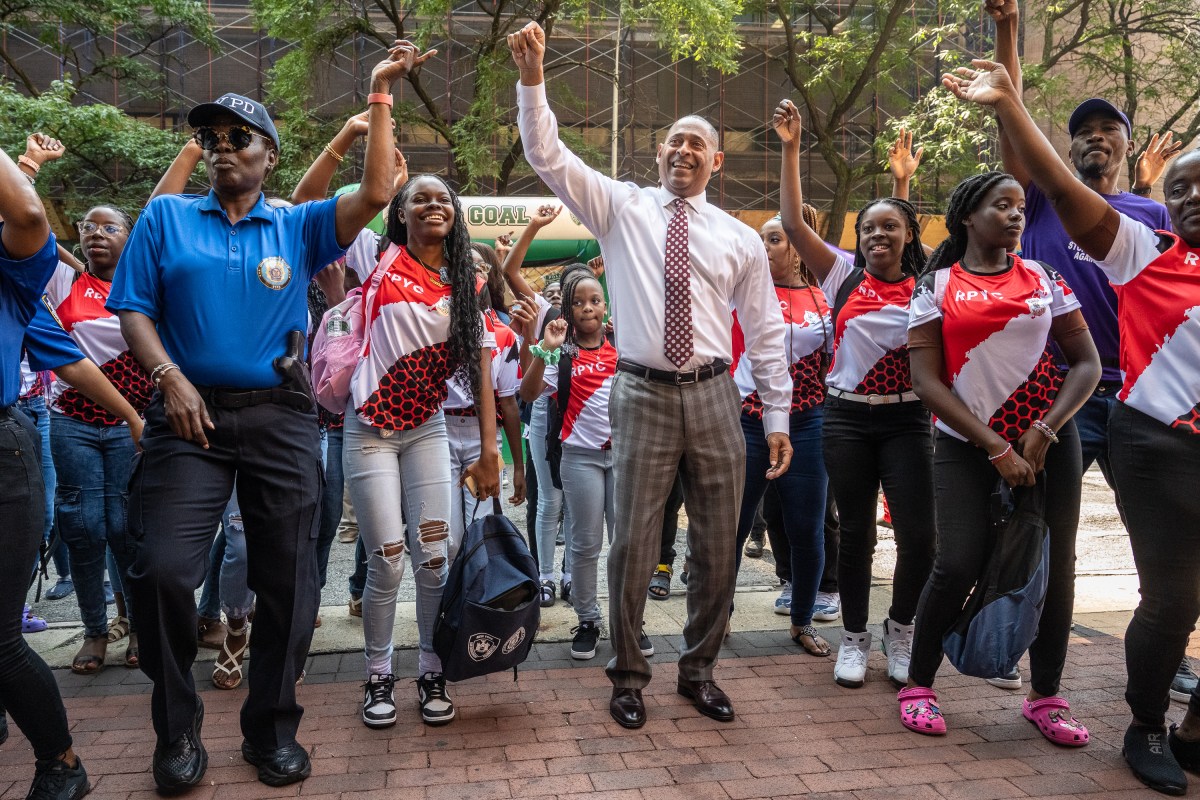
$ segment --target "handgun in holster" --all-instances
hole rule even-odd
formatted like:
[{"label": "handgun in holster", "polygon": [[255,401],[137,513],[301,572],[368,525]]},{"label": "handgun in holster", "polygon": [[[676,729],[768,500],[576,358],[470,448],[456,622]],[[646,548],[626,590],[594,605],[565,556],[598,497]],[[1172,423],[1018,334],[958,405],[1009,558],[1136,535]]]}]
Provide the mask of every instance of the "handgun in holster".
[{"label": "handgun in holster", "polygon": [[284,378],[279,387],[282,402],[301,411],[313,411],[317,407],[312,386],[310,369],[304,359],[306,337],[304,331],[294,330],[289,332],[287,340],[287,349],[284,355],[273,359],[273,368]]}]

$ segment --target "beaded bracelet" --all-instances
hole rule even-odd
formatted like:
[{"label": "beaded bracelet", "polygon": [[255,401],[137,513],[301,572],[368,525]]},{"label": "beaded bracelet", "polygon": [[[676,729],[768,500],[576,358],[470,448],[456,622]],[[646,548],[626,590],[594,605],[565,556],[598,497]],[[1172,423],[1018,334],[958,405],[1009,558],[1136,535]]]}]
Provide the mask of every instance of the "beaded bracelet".
[{"label": "beaded bracelet", "polygon": [[152,384],[157,388],[160,384],[162,379],[166,373],[173,369],[178,370],[178,365],[172,362],[165,362],[156,366],[152,371],[150,376]]},{"label": "beaded bracelet", "polygon": [[995,455],[989,455],[988,460],[993,464],[1003,459],[1011,454],[1013,450],[1011,443],[1006,448],[1006,449],[999,454]]},{"label": "beaded bracelet", "polygon": [[539,344],[530,345],[530,353],[534,356],[541,359],[548,365],[557,365],[561,357],[561,348],[556,348],[552,351],[548,351],[542,348]]},{"label": "beaded bracelet", "polygon": [[1037,430],[1049,439],[1051,443],[1058,444],[1059,440],[1054,430],[1046,423],[1040,419],[1032,423],[1032,427]]}]

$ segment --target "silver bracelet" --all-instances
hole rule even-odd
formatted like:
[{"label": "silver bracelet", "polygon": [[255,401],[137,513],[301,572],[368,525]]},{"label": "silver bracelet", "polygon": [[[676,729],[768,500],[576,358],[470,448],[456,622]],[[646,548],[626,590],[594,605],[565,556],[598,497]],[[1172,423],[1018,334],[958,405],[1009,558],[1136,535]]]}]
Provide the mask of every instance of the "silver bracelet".
[{"label": "silver bracelet", "polygon": [[160,384],[162,379],[166,373],[173,369],[179,370],[178,365],[172,362],[165,362],[156,366],[151,372],[150,377],[152,384],[157,388]]},{"label": "silver bracelet", "polygon": [[1054,430],[1046,423],[1040,419],[1032,422],[1032,427],[1037,430],[1049,439],[1051,443],[1058,444],[1059,440]]}]

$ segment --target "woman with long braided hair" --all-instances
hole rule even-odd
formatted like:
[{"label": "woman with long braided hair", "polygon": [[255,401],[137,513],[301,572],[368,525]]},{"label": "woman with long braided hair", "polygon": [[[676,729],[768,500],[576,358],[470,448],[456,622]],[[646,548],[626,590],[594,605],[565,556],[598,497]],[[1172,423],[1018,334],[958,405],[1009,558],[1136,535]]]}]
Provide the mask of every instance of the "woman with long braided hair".
[{"label": "woman with long braided hair", "polygon": [[781,215],[784,232],[820,285],[833,310],[833,360],[826,378],[827,393],[823,414],[823,457],[840,517],[841,533],[838,574],[845,631],[834,669],[835,682],[854,689],[864,685],[872,636],[867,627],[876,533],[877,500],[881,485],[890,502],[897,550],[892,602],[884,623],[883,649],[888,659],[888,677],[900,688],[906,683],[916,605],[933,559],[935,536],[932,482],[932,443],[929,414],[913,391],[908,367],[907,334],[909,306],[917,277],[924,271],[925,261],[915,209],[906,201],[895,198],[874,199],[858,213],[854,265],[832,251],[803,217],[799,167],[800,117],[795,105],[785,99],[776,110],[772,122],[784,143],[781,183]]},{"label": "woman with long braided hair", "polygon": [[487,332],[477,302],[477,281],[465,219],[457,195],[438,176],[422,175],[411,179],[388,206],[387,248],[367,283],[363,299],[366,353],[353,373],[344,437],[345,474],[368,558],[368,572],[362,601],[367,670],[362,717],[368,727],[388,727],[396,722],[392,660],[396,597],[407,553],[418,588],[416,606],[420,648],[417,687],[423,721],[433,725],[451,722],[455,713],[432,641],[435,617],[456,545],[451,536],[452,487],[443,407],[449,378],[456,375],[478,401],[481,457],[464,470],[463,480],[475,482],[476,498],[485,499],[499,494],[499,455],[495,441],[495,393],[479,389],[491,385],[490,368],[494,338]]},{"label": "woman with long braided hair", "polygon": [[[934,475],[939,544],[935,563],[919,603],[908,687],[899,693],[901,721],[907,728],[930,735],[946,732],[932,684],[943,657],[943,637],[954,624],[995,543],[988,510],[999,478],[1013,486],[1034,484],[1045,470],[1045,519],[1050,535],[1048,588],[1036,638],[1030,648],[1031,688],[1021,710],[1049,741],[1080,747],[1089,741],[1088,730],[1073,718],[1066,700],[1057,696],[1066,654],[1073,606],[1075,539],[1078,526],[1082,477],[1080,445],[1072,417],[1089,397],[1100,376],[1100,361],[1075,296],[1051,267],[1016,256],[1025,219],[1025,194],[1011,174],[988,172],[963,180],[952,193],[944,220],[950,235],[931,256],[930,269],[918,282],[911,310],[909,348],[914,388],[936,417]],[[1070,367],[1064,379],[1046,342],[1052,336]]]}]

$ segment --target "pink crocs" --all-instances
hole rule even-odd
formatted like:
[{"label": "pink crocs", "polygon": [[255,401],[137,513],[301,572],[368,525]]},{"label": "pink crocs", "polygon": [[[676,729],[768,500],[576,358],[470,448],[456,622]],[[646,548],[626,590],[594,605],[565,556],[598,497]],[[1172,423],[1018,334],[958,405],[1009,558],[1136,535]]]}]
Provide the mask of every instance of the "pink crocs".
[{"label": "pink crocs", "polygon": [[1061,697],[1049,697],[1035,701],[1023,700],[1022,713],[1025,718],[1036,725],[1044,737],[1053,743],[1067,746],[1082,747],[1089,743],[1090,737],[1088,730],[1072,716],[1068,702]]},{"label": "pink crocs", "polygon": [[900,706],[900,718],[903,725],[908,729],[927,735],[944,735],[947,730],[945,721],[939,710],[936,693],[932,689],[924,687],[911,687],[900,691],[897,696]]}]

